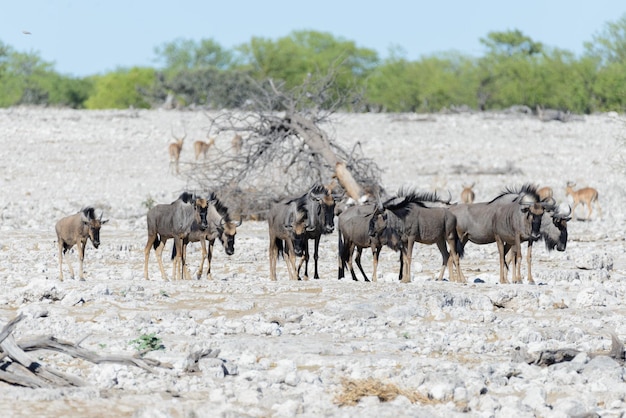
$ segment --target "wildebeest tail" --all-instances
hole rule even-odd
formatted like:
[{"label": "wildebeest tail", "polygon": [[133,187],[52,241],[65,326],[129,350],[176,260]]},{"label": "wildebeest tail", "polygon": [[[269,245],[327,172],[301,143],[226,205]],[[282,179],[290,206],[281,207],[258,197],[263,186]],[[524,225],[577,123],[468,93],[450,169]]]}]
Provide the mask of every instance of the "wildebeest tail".
[{"label": "wildebeest tail", "polygon": [[344,273],[345,263],[346,257],[344,257],[345,249],[344,240],[343,242],[341,230],[338,229],[338,278],[340,279],[344,277]]},{"label": "wildebeest tail", "polygon": [[459,237],[457,232],[455,231],[454,235],[455,247],[456,252],[459,257],[459,258],[463,258],[464,254],[464,247],[462,242]]},{"label": "wildebeest tail", "polygon": [[177,252],[176,249],[176,245],[173,245],[172,248],[172,252],[171,259],[174,260],[176,256]]},{"label": "wildebeest tail", "polygon": [[153,249],[156,250],[160,244],[160,238],[158,234],[157,234],[155,239],[153,243]]},{"label": "wildebeest tail", "polygon": [[281,258],[280,257],[284,258],[284,244],[282,239],[276,238],[275,237],[275,242],[277,250],[277,258]]}]

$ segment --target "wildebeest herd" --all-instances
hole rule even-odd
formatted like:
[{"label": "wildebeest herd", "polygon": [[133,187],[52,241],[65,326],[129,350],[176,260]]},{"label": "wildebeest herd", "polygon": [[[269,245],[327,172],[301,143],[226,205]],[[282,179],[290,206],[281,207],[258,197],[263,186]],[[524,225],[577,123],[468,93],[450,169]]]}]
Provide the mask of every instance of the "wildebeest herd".
[{"label": "wildebeest herd", "polygon": [[[384,246],[400,253],[399,281],[410,282],[413,247],[415,242],[428,245],[436,244],[442,256],[442,265],[437,279],[442,280],[447,267],[451,281],[462,283],[467,281],[460,265],[468,241],[479,245],[496,243],[499,255],[500,283],[508,283],[508,270],[511,265],[512,283],[521,283],[522,243],[527,242],[527,271],[529,283],[534,283],[531,267],[533,242],[543,240],[548,250],[565,251],[567,243],[567,224],[579,203],[588,207],[588,220],[594,203],[599,214],[598,193],[594,188],[573,189],[574,184],[567,182],[566,195],[572,196],[574,207],[566,203],[557,204],[549,187],[539,188],[532,184],[507,188],[489,201],[474,203],[471,186],[464,186],[461,203],[455,203],[434,193],[417,191],[403,188],[396,195],[366,199],[360,204],[346,204],[343,194],[336,187],[317,183],[301,195],[284,198],[273,203],[268,213],[269,251],[269,279],[275,282],[277,261],[282,256],[286,262],[290,280],[308,280],[309,241],[313,241],[314,279],[318,279],[318,250],[321,237],[335,231],[334,218],[338,217],[338,279],[344,278],[347,267],[353,280],[358,280],[353,267],[353,256],[356,251],[356,263],[365,281],[370,281],[361,264],[361,256],[363,248],[370,248],[373,256],[372,281],[376,281],[379,254]],[[149,280],[148,267],[150,252],[154,249],[162,279],[167,280],[162,258],[165,243],[171,238],[175,241],[172,250],[172,279],[192,279],[186,264],[186,248],[189,243],[200,242],[202,250],[202,259],[196,278],[202,278],[205,256],[208,266],[206,277],[211,279],[211,262],[215,240],[219,239],[228,255],[234,254],[236,229],[243,222],[232,219],[226,206],[211,192],[205,198],[184,191],[173,203],[155,205],[146,215],[148,236],[144,251],[144,278]],[[87,239],[98,249],[100,227],[108,221],[96,216],[94,207],[86,207],[77,213],[59,220],[56,225],[59,256],[59,278],[63,281],[63,254],[78,244],[79,278],[84,281],[83,262]],[[74,274],[71,264],[67,262],[72,278]]]}]

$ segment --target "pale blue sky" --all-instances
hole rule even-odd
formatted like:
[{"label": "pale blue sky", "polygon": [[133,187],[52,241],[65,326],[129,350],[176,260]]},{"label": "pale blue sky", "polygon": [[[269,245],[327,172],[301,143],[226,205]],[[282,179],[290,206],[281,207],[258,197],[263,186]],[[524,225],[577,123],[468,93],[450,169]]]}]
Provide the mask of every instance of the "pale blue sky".
[{"label": "pale blue sky", "polygon": [[223,47],[229,49],[258,37],[275,40],[295,30],[312,30],[330,33],[336,37],[355,42],[357,46],[376,50],[381,58],[387,57],[390,47],[402,47],[408,60],[416,60],[425,55],[455,50],[478,57],[485,52],[479,40],[490,32],[518,29],[531,38],[548,46],[566,49],[579,55],[583,52],[583,43],[602,30],[606,23],[618,21],[626,11],[626,2],[622,0],[418,0],[352,1],[330,0],[219,0],[4,0],[0,8],[0,41],[21,52],[37,52],[44,61],[53,62],[56,71],[68,75],[83,76],[107,72],[120,67],[145,66],[156,67],[154,48],[179,38],[197,40],[212,38]]}]

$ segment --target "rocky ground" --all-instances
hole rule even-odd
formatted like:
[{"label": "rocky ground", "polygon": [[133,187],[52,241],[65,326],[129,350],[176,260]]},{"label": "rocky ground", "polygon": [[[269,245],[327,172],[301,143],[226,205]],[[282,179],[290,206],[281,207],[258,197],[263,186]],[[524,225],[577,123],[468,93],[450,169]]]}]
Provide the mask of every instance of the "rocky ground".
[{"label": "rocky ground", "polygon": [[[217,243],[212,270],[214,280],[162,281],[152,252],[149,281],[143,279],[146,204],[151,200],[168,204],[186,187],[184,180],[169,173],[167,150],[172,131],[185,124],[189,142],[204,138],[208,120],[202,112],[152,111],[87,111],[17,108],[0,110],[0,277],[4,290],[0,295],[0,324],[24,313],[13,334],[17,341],[48,334],[102,355],[135,354],[140,344],[163,347],[144,356],[162,362],[150,370],[114,363],[98,364],[45,350],[29,353],[34,361],[82,379],[85,386],[31,389],[0,383],[0,407],[7,416],[137,416],[141,417],[234,416],[414,416],[621,417],[626,409],[626,370],[620,361],[596,353],[611,349],[611,332],[626,340],[625,176],[622,145],[626,121],[618,115],[593,115],[571,122],[542,122],[533,117],[501,114],[412,115],[337,115],[331,135],[347,147],[358,141],[384,170],[383,180],[389,192],[406,185],[423,190],[449,190],[457,200],[463,184],[474,183],[478,201],[488,200],[505,187],[530,182],[554,187],[556,200],[566,201],[565,182],[598,188],[602,215],[594,211],[590,221],[570,221],[567,251],[548,253],[541,244],[534,247],[533,274],[539,285],[498,285],[497,246],[468,244],[462,266],[469,284],[433,281],[442,260],[435,246],[416,245],[411,284],[397,283],[398,255],[383,249],[377,284],[336,279],[336,233],[322,239],[319,280],[289,282],[284,262],[278,262],[278,282],[268,281],[267,227],[264,222],[245,222],[238,230],[235,256],[228,257]],[[110,220],[101,230],[102,245],[96,251],[89,243],[85,261],[85,281],[59,279],[54,222],[91,203]],[[544,350],[573,349],[582,352],[571,361],[546,367],[530,363]],[[190,246],[188,260],[193,269],[200,260],[199,246]],[[182,164],[193,164],[191,143],[183,149]],[[210,353],[190,368],[189,354]],[[231,137],[217,137],[217,148],[227,149]],[[371,272],[371,256],[365,252],[363,264]],[[69,255],[77,269],[76,252]]]}]

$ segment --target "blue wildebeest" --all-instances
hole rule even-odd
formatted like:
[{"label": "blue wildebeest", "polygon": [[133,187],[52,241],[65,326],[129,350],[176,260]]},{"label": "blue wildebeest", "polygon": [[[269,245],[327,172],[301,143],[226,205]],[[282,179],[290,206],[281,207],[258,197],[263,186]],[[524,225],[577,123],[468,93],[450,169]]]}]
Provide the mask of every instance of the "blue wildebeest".
[{"label": "blue wildebeest", "polygon": [[[208,267],[206,275],[207,279],[211,279],[211,263],[215,239],[219,239],[223,246],[227,255],[233,255],[235,251],[234,245],[235,241],[236,229],[241,225],[242,221],[234,222],[230,217],[228,209],[217,197],[214,193],[210,193],[207,198],[208,208],[206,217],[208,226],[204,230],[195,220],[192,224],[190,232],[183,240],[183,247],[184,257],[186,260],[186,249],[189,242],[200,242],[202,253],[201,263],[195,277],[200,279],[202,275],[204,267],[204,261],[206,257]],[[172,260],[176,255],[176,246],[172,247]],[[208,252],[207,249],[207,240],[208,242]]]},{"label": "blue wildebeest", "polygon": [[[86,207],[77,213],[63,218],[56,223],[55,228],[58,243],[59,273],[60,280],[63,281],[63,271],[62,267],[63,259],[63,255],[75,245],[78,245],[79,261],[79,276],[80,280],[84,280],[83,264],[85,248],[88,238],[96,249],[100,246],[99,234],[101,226],[109,221],[107,220],[102,220],[102,213],[96,219],[94,207]],[[66,261],[72,278],[74,278],[74,272],[71,263]]]},{"label": "blue wildebeest", "polygon": [[[572,211],[570,205],[563,203],[554,210],[547,208],[542,218],[540,229],[540,239],[544,240],[546,248],[549,252],[555,249],[560,252],[565,251],[568,237],[567,226],[567,222],[572,219],[570,216]],[[531,269],[533,240],[527,240],[527,261],[528,283],[533,284],[535,283],[533,278]],[[507,267],[510,262],[514,254],[510,245],[506,244],[505,248]],[[516,274],[521,278],[521,263],[517,263],[518,270]],[[550,198],[546,198],[545,201],[550,202]]]},{"label": "blue wildebeest", "polygon": [[305,264],[304,279],[308,281],[308,272],[309,250],[308,240],[314,240],[314,279],[319,279],[318,268],[318,256],[320,239],[322,235],[332,233],[334,230],[335,205],[339,195],[332,192],[332,187],[320,184],[316,184],[304,195],[300,197],[306,197],[306,207],[308,216],[307,220],[306,235],[307,240],[303,257],[301,259],[297,269],[298,278],[300,275],[301,264]]},{"label": "blue wildebeest", "polygon": [[296,268],[296,257],[303,257],[307,243],[307,225],[308,221],[307,202],[306,194],[298,198],[287,198],[274,203],[271,207],[268,215],[270,280],[276,281],[276,265],[278,257],[282,255],[286,260],[290,280],[298,280]]},{"label": "blue wildebeest", "polygon": [[540,236],[540,228],[545,208],[553,208],[553,204],[545,202],[540,202],[535,186],[527,184],[518,189],[507,189],[489,202],[453,205],[448,208],[457,217],[457,229],[463,248],[468,241],[481,245],[496,242],[500,255],[500,283],[508,283],[505,270],[507,266],[505,262],[505,245],[513,246],[513,282],[516,283],[522,280],[517,275],[517,266],[521,257],[521,242],[529,240],[537,240]]},{"label": "blue wildebeest", "polygon": [[463,255],[463,248],[457,232],[455,216],[445,207],[428,207],[426,204],[442,202],[436,193],[421,193],[408,191],[399,193],[401,199],[397,204],[398,198],[393,198],[382,204],[382,210],[377,207],[374,217],[370,221],[370,232],[372,231],[376,222],[380,222],[383,216],[387,215],[385,227],[395,230],[400,235],[402,243],[400,250],[401,254],[400,277],[402,282],[410,282],[411,278],[410,273],[413,246],[415,242],[426,244],[436,244],[442,256],[442,266],[438,280],[442,280],[445,269],[448,268],[451,281],[466,282],[460,267],[460,259]]},{"label": "blue wildebeest", "polygon": [[167,280],[162,261],[162,253],[167,240],[173,238],[177,253],[173,263],[172,279],[191,277],[186,267],[182,247],[182,241],[189,232],[194,221],[198,223],[201,228],[207,228],[207,217],[208,204],[205,198],[198,198],[192,194],[184,192],[173,202],[169,204],[159,204],[149,210],[147,214],[147,221],[148,239],[144,251],[145,258],[144,267],[144,278],[148,280],[148,263],[151,247],[155,248],[155,253],[163,280]]},{"label": "blue wildebeest", "polygon": [[373,264],[372,281],[377,282],[377,268],[379,255],[383,245],[387,245],[395,251],[400,251],[402,243],[396,230],[384,227],[388,216],[383,214],[370,231],[370,224],[376,208],[372,203],[367,205],[353,206],[347,207],[338,217],[338,280],[343,278],[346,265],[349,269],[353,280],[357,281],[356,275],[353,268],[352,261],[353,253],[356,248],[357,253],[355,261],[365,281],[369,281],[361,264],[362,248],[371,248],[373,257]]}]

